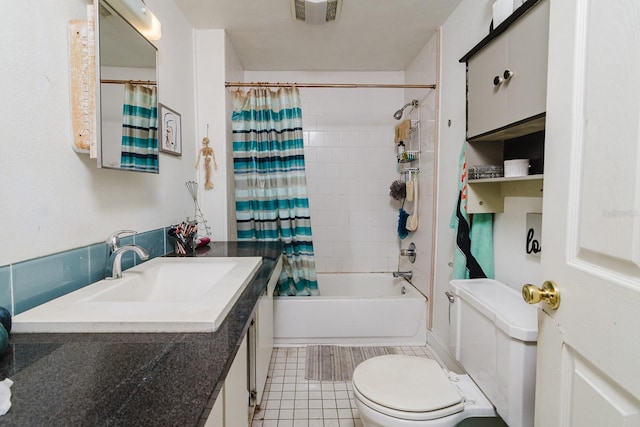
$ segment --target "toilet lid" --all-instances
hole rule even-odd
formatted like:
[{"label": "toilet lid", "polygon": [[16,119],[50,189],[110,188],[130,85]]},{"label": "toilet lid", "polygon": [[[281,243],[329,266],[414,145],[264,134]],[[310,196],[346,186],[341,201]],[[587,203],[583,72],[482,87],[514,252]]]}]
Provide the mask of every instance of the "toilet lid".
[{"label": "toilet lid", "polygon": [[385,408],[392,410],[406,412],[421,413],[437,411],[441,416],[462,411],[464,407],[461,395],[452,384],[445,372],[436,361],[421,357],[401,355],[387,355],[368,359],[357,366],[353,373],[353,387],[366,399]]}]

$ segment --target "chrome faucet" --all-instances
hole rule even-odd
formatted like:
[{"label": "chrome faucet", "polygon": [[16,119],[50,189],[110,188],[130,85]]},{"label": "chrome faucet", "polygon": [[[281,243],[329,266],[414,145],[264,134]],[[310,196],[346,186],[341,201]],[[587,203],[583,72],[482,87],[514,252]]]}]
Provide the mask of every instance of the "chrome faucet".
[{"label": "chrome faucet", "polygon": [[393,273],[393,277],[396,278],[404,278],[408,280],[411,280],[412,278],[412,271],[394,271]]},{"label": "chrome faucet", "polygon": [[147,260],[149,256],[148,252],[140,246],[136,245],[128,245],[120,246],[120,240],[119,236],[123,234],[135,234],[138,232],[131,230],[121,230],[113,233],[106,239],[106,243],[109,247],[109,256],[107,262],[105,277],[112,279],[118,279],[122,277],[122,271],[121,260],[124,253],[129,251],[133,251],[139,256],[141,260]]}]

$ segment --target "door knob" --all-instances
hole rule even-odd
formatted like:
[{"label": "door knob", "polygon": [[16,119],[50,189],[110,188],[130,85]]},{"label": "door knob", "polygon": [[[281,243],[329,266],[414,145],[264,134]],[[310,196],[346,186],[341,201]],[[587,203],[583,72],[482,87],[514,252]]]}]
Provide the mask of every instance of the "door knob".
[{"label": "door knob", "polygon": [[558,308],[560,304],[560,292],[556,284],[551,281],[545,281],[542,286],[542,288],[539,288],[534,285],[528,284],[523,286],[522,291],[523,300],[529,304],[536,304],[542,301],[546,303],[547,307],[554,310]]}]

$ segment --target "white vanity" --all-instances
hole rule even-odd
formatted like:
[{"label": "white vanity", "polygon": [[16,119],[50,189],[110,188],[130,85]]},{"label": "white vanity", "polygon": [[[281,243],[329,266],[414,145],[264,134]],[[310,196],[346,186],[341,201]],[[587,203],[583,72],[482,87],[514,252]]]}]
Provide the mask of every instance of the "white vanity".
[{"label": "white vanity", "polygon": [[[281,259],[277,265],[264,293],[260,298],[248,332],[244,338],[228,373],[222,390],[206,422],[204,427],[246,427],[250,425],[256,407],[260,405],[266,382],[269,365],[274,345],[273,330],[273,295],[281,269]],[[247,400],[250,404],[247,412]],[[246,384],[250,384],[247,390]]]}]

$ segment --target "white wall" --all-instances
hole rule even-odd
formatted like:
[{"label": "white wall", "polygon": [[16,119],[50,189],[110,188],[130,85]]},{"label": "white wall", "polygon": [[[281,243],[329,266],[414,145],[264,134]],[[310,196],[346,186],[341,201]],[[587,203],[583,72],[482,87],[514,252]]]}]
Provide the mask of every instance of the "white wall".
[{"label": "white wall", "polygon": [[[308,190],[317,270],[321,272],[344,272],[391,271],[397,269],[398,255],[397,222],[399,205],[389,196],[389,186],[397,178],[394,137],[394,127],[397,123],[392,116],[404,103],[403,91],[395,89],[325,89],[301,88]],[[252,72],[247,71],[244,78],[248,81],[311,82],[316,83],[383,83],[404,84],[404,72]]]},{"label": "white wall", "polygon": [[194,99],[192,30],[173,2],[162,0],[146,0],[149,6],[162,22],[163,38],[155,43],[159,50],[159,100],[182,114],[184,150],[182,157],[160,155],[160,175],[98,169],[95,161],[73,151],[70,124],[70,111],[67,27],[69,19],[86,19],[86,0],[70,0],[63,2],[25,0],[18,2],[6,2],[0,21],[3,58],[0,62],[0,80],[2,87],[0,110],[3,131],[0,161],[0,217],[5,225],[0,232],[0,266],[101,241],[113,230],[127,228],[146,231],[176,222],[192,212],[193,204],[184,185],[185,180],[194,179]]},{"label": "white wall", "polygon": [[235,55],[224,30],[216,29],[212,30],[194,30],[196,81],[197,125],[198,134],[197,139],[198,150],[202,149],[202,140],[207,134],[207,124],[208,128],[209,145],[214,151],[218,168],[214,170],[213,161],[211,168],[211,179],[215,187],[210,190],[204,190],[205,174],[203,158],[200,159],[198,172],[199,194],[199,203],[212,232],[212,240],[236,240],[235,234],[230,236],[228,232],[230,224],[235,221],[233,212],[228,212],[228,200],[233,197],[233,192],[229,193],[229,181],[232,177],[232,167],[228,162],[230,154],[227,143],[231,111],[226,100],[228,93],[224,86],[228,67],[240,67],[239,62],[233,60]]},{"label": "white wall", "polygon": [[[233,111],[232,98],[231,94],[232,88],[226,90],[225,102],[226,116],[226,154],[227,186],[227,214],[228,222],[227,226],[228,234],[228,240],[235,240],[237,237],[237,225],[235,219],[236,214],[235,205],[235,185],[233,177],[233,141],[232,128],[230,118]],[[231,82],[239,82],[244,81],[244,70],[229,37],[226,35],[225,52],[225,80]]]},{"label": "white wall", "polygon": [[457,199],[458,158],[461,146],[466,137],[466,64],[459,63],[459,59],[487,34],[492,17],[492,0],[463,0],[441,28],[441,65],[438,163],[436,247],[434,272],[433,307],[432,344],[437,351],[439,341],[446,347],[449,338],[448,329],[448,301],[444,295],[450,279],[451,269],[448,264],[452,259],[455,242],[455,232],[449,228],[450,217]]}]

